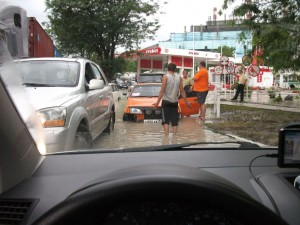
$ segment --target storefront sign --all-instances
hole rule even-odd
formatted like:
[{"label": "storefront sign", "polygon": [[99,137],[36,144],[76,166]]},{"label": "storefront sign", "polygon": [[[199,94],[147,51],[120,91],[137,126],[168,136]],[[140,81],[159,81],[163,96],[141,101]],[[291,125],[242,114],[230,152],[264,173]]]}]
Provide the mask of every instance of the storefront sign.
[{"label": "storefront sign", "polygon": [[156,48],[143,49],[138,52],[141,52],[148,55],[156,55],[161,53],[161,48],[160,47],[156,47]]}]

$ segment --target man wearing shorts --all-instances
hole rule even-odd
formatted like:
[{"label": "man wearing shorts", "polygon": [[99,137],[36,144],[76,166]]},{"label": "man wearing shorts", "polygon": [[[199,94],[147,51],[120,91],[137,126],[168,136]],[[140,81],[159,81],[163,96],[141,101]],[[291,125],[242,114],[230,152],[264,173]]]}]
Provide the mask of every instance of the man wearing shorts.
[{"label": "man wearing shorts", "polygon": [[178,104],[178,95],[179,91],[185,102],[190,109],[191,107],[190,103],[187,100],[185,92],[183,88],[182,77],[176,74],[175,75],[176,65],[172,63],[168,63],[168,73],[163,76],[161,89],[156,103],[152,104],[156,109],[162,99],[162,123],[165,135],[169,135],[169,125],[171,122],[174,136],[177,132],[178,122],[179,121]]},{"label": "man wearing shorts", "polygon": [[198,103],[199,103],[200,107],[199,115],[199,119],[203,122],[205,121],[206,112],[206,108],[205,101],[208,94],[209,87],[208,78],[208,72],[206,68],[206,63],[203,61],[201,61],[199,66],[199,70],[195,75],[193,78],[194,81],[193,90],[196,94]]}]

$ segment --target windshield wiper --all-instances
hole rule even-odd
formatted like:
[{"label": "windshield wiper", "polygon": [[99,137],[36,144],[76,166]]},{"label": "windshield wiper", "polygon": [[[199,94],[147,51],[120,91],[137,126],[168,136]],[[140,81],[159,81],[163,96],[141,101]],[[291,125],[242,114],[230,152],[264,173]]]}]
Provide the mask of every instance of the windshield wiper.
[{"label": "windshield wiper", "polygon": [[44,84],[36,83],[24,83],[21,85],[24,85],[28,87],[55,87],[55,85]]},{"label": "windshield wiper", "polygon": [[158,151],[189,150],[193,150],[220,149],[224,150],[229,149],[235,149],[239,150],[243,149],[247,150],[260,149],[275,149],[273,148],[267,147],[263,147],[258,144],[250,142],[242,141],[225,141],[223,142],[196,142],[177,144],[172,144],[157,146],[149,146],[133,148],[127,148],[122,150],[122,152],[154,151]]},{"label": "windshield wiper", "polygon": [[151,146],[139,147],[115,149],[98,149],[78,150],[74,150],[63,152],[51,153],[47,155],[59,155],[80,154],[88,154],[109,153],[132,152],[140,152],[163,151],[171,151],[186,150],[190,151],[209,150],[273,150],[278,147],[262,146],[255,143],[243,141],[227,141],[223,142],[195,142],[179,144],[172,144],[156,146]]}]

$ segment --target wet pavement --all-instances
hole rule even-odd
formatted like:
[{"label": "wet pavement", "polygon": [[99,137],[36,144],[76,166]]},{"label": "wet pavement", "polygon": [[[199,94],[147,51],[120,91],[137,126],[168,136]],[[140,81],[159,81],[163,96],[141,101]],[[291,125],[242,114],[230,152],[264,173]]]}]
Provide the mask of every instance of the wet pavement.
[{"label": "wet pavement", "polygon": [[[94,148],[99,149],[120,149],[136,147],[155,146],[174,144],[180,144],[194,142],[211,142],[234,141],[236,140],[228,136],[212,132],[206,129],[204,124],[198,121],[197,115],[181,118],[178,127],[178,132],[175,136],[170,132],[169,136],[164,135],[162,125],[159,123],[149,123],[125,121],[122,120],[124,110],[126,102],[126,97],[115,103],[116,105],[116,118],[115,129],[112,134],[101,134],[94,142]],[[208,109],[207,114],[208,123],[211,113]]]},{"label": "wet pavement", "polygon": [[[253,91],[250,97],[245,90],[244,106],[259,108],[278,110],[288,111],[295,112],[300,112],[300,95],[297,93],[293,93],[289,90],[281,91],[280,93],[276,91],[276,97],[281,96],[283,101],[279,102],[274,101],[275,99],[276,98],[271,98],[266,90],[261,90],[257,91]],[[238,102],[230,102],[230,100],[233,96],[234,95],[234,91],[226,91],[221,94],[221,98],[222,100],[221,104],[241,104],[237,101]],[[291,100],[286,100],[284,99],[288,96],[292,96],[294,98]],[[238,99],[239,101],[240,97],[240,95]]]},{"label": "wet pavement", "polygon": [[[164,135],[162,125],[159,123],[148,123],[124,121],[122,119],[127,97],[125,97],[116,103],[116,118],[115,129],[112,134],[101,134],[94,142],[93,148],[98,149],[122,149],[140,147],[156,146],[172,144],[181,144],[195,142],[217,142],[236,141],[239,137],[228,136],[213,132],[207,129],[204,123],[199,123],[197,115],[181,118],[178,127],[178,133],[174,136],[171,132],[168,136]],[[300,112],[300,108],[296,107],[279,106],[255,102],[257,98],[245,99],[245,103],[233,102],[230,101],[230,92],[225,96],[223,92],[220,97],[221,99],[220,103],[223,104],[238,105],[259,108]],[[216,116],[208,107],[206,115],[206,123],[210,123]],[[212,90],[208,95],[206,102],[208,104],[214,104],[214,93]]]}]

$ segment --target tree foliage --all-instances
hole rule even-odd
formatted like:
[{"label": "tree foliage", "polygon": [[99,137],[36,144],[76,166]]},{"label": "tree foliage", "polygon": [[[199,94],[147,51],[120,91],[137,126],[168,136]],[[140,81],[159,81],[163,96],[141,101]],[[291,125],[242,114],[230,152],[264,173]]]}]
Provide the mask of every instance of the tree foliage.
[{"label": "tree foliage", "polygon": [[64,0],[46,0],[46,5],[48,13],[49,23],[49,28],[54,35],[59,48],[63,53],[85,57],[93,58],[99,60],[101,65],[105,67],[106,73],[112,75],[115,71],[114,58],[116,47],[123,47],[127,49],[132,49],[138,45],[143,39],[150,39],[154,37],[155,33],[159,27],[159,23],[156,16],[159,11],[160,6],[157,0]]},{"label": "tree foliage", "polygon": [[135,61],[126,61],[126,71],[129,72],[136,72],[137,68],[137,66]]},{"label": "tree foliage", "polygon": [[226,46],[222,46],[222,50],[220,45],[217,50],[218,53],[221,53],[222,51],[222,55],[224,55],[230,57],[234,57],[235,47]]},{"label": "tree foliage", "polygon": [[[244,18],[246,14],[251,18],[243,20],[244,25],[248,26],[251,30],[253,35],[253,42],[252,44],[254,48],[261,46],[263,50],[263,55],[262,57],[266,65],[273,66],[275,71],[282,69],[289,69],[300,70],[300,0],[251,0],[253,1],[247,0],[235,8],[233,12],[234,16]],[[223,10],[227,8],[232,4],[237,0],[224,0]]]}]

